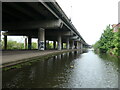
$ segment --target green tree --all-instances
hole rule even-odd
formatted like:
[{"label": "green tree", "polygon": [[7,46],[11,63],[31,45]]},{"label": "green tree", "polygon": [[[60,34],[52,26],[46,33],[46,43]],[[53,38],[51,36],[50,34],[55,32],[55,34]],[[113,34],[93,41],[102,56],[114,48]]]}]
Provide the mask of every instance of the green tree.
[{"label": "green tree", "polygon": [[119,27],[118,32],[114,32],[114,37],[113,35],[114,38],[113,43],[114,47],[113,52],[114,55],[120,56],[120,29]]},{"label": "green tree", "polygon": [[97,48],[100,52],[104,52],[107,53],[105,52],[111,53],[117,56],[120,56],[120,30],[119,28],[118,32],[113,32],[113,28],[112,27],[111,29],[109,24],[104,31],[104,33],[102,33],[100,40],[95,43],[93,47],[94,47],[95,51]]}]

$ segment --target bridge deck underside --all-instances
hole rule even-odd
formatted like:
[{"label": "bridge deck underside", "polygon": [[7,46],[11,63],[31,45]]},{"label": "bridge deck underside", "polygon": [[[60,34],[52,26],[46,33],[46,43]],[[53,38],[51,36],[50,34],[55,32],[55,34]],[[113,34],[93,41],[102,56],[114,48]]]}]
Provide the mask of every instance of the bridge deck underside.
[{"label": "bridge deck underside", "polygon": [[[62,14],[60,15],[59,15],[54,7],[53,8],[52,2],[19,2],[3,2],[2,5],[2,31],[6,31],[5,34],[5,35],[10,36],[27,36],[33,38],[39,38],[39,30],[40,28],[44,28],[45,30],[45,40],[57,41],[58,40],[58,36],[61,35],[63,44],[65,41],[66,43],[67,38],[70,38],[70,40],[80,40],[80,39],[79,35],[78,37],[75,31],[70,28],[68,24],[64,22],[62,18],[63,18]],[[69,22],[70,24],[70,21]],[[72,38],[73,37],[75,38]]]}]

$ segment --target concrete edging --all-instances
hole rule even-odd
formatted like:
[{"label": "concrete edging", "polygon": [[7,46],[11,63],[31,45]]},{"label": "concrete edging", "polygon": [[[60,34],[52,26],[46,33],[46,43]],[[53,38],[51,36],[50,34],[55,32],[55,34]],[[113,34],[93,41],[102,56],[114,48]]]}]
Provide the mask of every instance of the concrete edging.
[{"label": "concrete edging", "polygon": [[38,59],[39,58],[40,59],[45,57],[46,55],[47,57],[48,58],[58,54],[68,52],[76,51],[80,51],[80,49],[74,49],[72,50],[63,50],[57,51],[43,55],[39,56],[31,57],[32,58],[27,58],[19,60],[6,63],[4,63],[4,64],[0,66],[0,68],[10,67],[15,65],[24,63],[29,62],[34,60],[32,59]]}]

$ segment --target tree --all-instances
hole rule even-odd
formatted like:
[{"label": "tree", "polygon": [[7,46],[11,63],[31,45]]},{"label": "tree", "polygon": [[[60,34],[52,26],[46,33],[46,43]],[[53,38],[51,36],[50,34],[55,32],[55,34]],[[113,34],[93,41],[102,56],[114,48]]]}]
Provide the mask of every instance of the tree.
[{"label": "tree", "polygon": [[104,31],[104,34],[103,32],[99,41],[97,41],[94,45],[94,49],[96,49],[94,50],[99,49],[99,51],[106,53],[106,52],[111,53],[117,56],[120,56],[120,30],[119,28],[118,32],[113,32],[113,28],[112,27],[111,29],[109,24]]},{"label": "tree", "polygon": [[120,56],[120,29],[119,27],[118,32],[114,32],[114,37],[113,35],[114,38],[113,43],[114,47],[113,52],[114,55]]}]

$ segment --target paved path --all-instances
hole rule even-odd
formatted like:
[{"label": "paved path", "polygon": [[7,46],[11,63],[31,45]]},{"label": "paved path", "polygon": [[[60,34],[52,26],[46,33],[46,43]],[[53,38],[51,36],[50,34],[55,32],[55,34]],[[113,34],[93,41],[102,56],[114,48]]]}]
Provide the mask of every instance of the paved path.
[{"label": "paved path", "polygon": [[2,51],[2,62],[0,62],[0,65],[8,63],[12,63],[17,61],[24,60],[30,58],[41,56],[47,55],[53,53],[67,51],[73,51],[71,50],[60,50],[62,51],[58,50],[47,50],[43,51],[33,50],[15,50],[11,51]]}]

